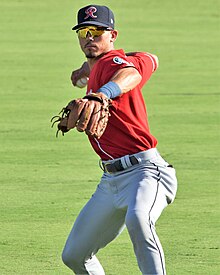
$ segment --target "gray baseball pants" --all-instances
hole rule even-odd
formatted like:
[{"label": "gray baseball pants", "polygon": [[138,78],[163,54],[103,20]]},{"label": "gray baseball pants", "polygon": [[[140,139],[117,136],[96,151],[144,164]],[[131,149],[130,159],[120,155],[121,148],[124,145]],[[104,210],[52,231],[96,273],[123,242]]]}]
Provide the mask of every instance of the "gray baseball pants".
[{"label": "gray baseball pants", "polygon": [[63,262],[73,271],[77,274],[104,275],[105,273],[95,254],[118,236],[126,226],[130,236],[140,271],[144,274],[157,274],[166,275],[165,263],[163,250],[155,230],[155,224],[164,208],[174,200],[177,189],[177,181],[174,168],[167,163],[158,152],[156,148],[132,155],[138,159],[139,164],[129,167],[123,171],[112,174],[104,173],[96,190],[77,218],[68,238],[62,256]]}]

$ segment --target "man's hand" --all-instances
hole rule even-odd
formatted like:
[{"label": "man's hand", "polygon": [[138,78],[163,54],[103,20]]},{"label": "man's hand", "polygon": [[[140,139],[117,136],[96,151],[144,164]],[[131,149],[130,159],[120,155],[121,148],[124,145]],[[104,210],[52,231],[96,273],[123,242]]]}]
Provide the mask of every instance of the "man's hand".
[{"label": "man's hand", "polygon": [[89,67],[88,62],[84,62],[80,68],[72,72],[71,77],[71,79],[73,86],[76,86],[77,81],[80,79],[87,77],[89,77],[90,72],[90,68]]}]

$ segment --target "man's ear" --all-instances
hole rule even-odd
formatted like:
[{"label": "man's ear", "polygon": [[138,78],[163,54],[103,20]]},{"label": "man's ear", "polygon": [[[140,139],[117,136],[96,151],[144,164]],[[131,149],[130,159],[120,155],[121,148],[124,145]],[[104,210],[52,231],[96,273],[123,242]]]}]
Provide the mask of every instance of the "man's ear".
[{"label": "man's ear", "polygon": [[113,42],[115,41],[118,35],[118,31],[117,30],[113,30],[112,32],[111,30],[111,36],[110,41]]}]

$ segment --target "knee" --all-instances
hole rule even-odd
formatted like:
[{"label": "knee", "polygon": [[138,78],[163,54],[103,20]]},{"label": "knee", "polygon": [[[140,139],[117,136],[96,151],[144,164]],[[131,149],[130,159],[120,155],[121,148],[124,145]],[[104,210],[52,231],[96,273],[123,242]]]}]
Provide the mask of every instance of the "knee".
[{"label": "knee", "polygon": [[69,251],[66,250],[68,249],[64,249],[62,253],[62,260],[65,265],[69,267],[71,266],[73,261],[74,261],[72,255]]},{"label": "knee", "polygon": [[146,213],[145,211],[131,211],[127,213],[125,222],[127,227],[128,231],[138,232],[139,231],[143,231],[146,233],[150,227],[151,222],[149,217]]},{"label": "knee", "polygon": [[84,261],[80,256],[79,254],[73,251],[66,248],[65,247],[62,253],[62,260],[65,265],[71,269],[74,270],[84,262]]},{"label": "knee", "polygon": [[148,243],[148,244],[152,245],[153,241],[153,234],[154,226],[151,221],[149,217],[146,213],[147,212],[138,212],[132,211],[127,215],[126,220],[126,226],[129,233],[129,235],[134,246],[135,251],[142,248]]}]

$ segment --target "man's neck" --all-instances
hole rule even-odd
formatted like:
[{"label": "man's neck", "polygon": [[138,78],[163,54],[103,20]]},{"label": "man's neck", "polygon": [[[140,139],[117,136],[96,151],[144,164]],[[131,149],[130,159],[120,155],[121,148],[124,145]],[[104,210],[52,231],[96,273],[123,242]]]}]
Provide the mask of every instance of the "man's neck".
[{"label": "man's neck", "polygon": [[100,55],[96,57],[92,58],[87,58],[88,63],[90,70],[91,71],[96,62],[106,54],[112,50],[113,50],[115,49],[111,49],[110,51],[103,53]]}]

